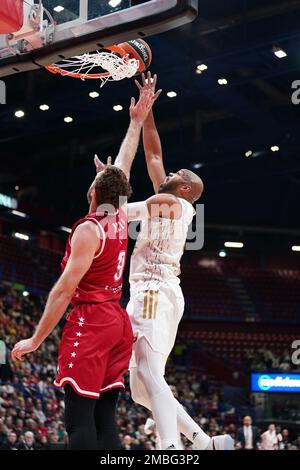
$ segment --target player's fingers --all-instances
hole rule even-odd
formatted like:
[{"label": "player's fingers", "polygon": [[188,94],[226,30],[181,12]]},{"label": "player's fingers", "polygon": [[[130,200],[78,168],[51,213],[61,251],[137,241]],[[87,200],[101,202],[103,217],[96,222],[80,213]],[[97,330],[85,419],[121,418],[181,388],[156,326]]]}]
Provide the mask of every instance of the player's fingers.
[{"label": "player's fingers", "polygon": [[135,83],[139,90],[141,91],[142,89],[142,87],[138,80],[135,80]]},{"label": "player's fingers", "polygon": [[146,80],[145,75],[146,74],[142,73],[142,82],[145,87],[146,84]]},{"label": "player's fingers", "polygon": [[131,104],[130,105],[132,109],[135,105],[135,99],[133,96],[131,99]]},{"label": "player's fingers", "polygon": [[95,154],[94,157],[94,162],[96,166],[100,166],[101,164],[102,163],[97,154]]},{"label": "player's fingers", "polygon": [[153,97],[153,101],[156,101],[162,92],[162,89],[161,89],[157,91]]},{"label": "player's fingers", "polygon": [[155,90],[157,83],[157,74],[154,74],[153,78],[153,82],[152,85],[154,90]]}]

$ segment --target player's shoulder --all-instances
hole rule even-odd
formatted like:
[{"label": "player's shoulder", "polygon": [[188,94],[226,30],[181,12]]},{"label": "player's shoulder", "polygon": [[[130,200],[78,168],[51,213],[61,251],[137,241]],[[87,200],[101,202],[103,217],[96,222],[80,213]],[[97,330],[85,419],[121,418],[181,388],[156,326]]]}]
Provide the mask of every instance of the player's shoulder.
[{"label": "player's shoulder", "polygon": [[77,237],[83,236],[88,237],[94,237],[98,235],[99,229],[98,225],[94,220],[90,219],[85,219],[76,227],[73,234],[73,239],[75,235]]},{"label": "player's shoulder", "polygon": [[187,200],[179,197],[177,198],[181,205],[182,209],[182,214],[185,220],[190,224],[196,212],[192,204]]}]

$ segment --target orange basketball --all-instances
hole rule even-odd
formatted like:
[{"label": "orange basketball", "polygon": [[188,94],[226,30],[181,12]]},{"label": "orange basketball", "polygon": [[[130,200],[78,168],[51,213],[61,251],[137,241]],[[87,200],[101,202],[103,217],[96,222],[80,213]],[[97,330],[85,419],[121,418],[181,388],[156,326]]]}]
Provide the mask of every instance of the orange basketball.
[{"label": "orange basketball", "polygon": [[150,47],[144,40],[140,39],[135,40],[131,40],[117,45],[120,48],[129,55],[129,58],[133,58],[139,61],[138,73],[144,72],[150,65],[152,61],[152,52]]}]

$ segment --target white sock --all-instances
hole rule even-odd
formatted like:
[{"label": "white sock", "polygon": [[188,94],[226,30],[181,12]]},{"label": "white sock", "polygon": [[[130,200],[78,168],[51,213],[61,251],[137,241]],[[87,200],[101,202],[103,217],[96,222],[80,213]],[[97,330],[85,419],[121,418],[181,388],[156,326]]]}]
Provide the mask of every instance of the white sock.
[{"label": "white sock", "polygon": [[184,409],[182,405],[177,401],[177,410],[178,430],[188,438],[194,445],[197,450],[206,450],[212,440],[188,414]]},{"label": "white sock", "polygon": [[173,446],[174,450],[178,448],[177,440],[178,440],[177,422],[176,403],[173,395],[169,387],[164,391],[157,395],[152,397],[151,402],[152,411],[155,422],[160,435],[161,443],[162,450],[166,450],[168,447]]}]

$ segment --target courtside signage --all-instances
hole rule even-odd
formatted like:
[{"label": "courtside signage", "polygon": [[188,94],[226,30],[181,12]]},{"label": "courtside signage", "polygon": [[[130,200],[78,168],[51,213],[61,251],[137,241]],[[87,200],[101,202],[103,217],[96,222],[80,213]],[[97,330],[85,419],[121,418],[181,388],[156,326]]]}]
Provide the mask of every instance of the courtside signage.
[{"label": "courtside signage", "polygon": [[6,195],[0,193],[0,205],[11,209],[16,209],[18,204],[16,199]]},{"label": "courtside signage", "polygon": [[300,393],[300,374],[281,374],[255,373],[251,373],[251,392],[274,393]]}]

